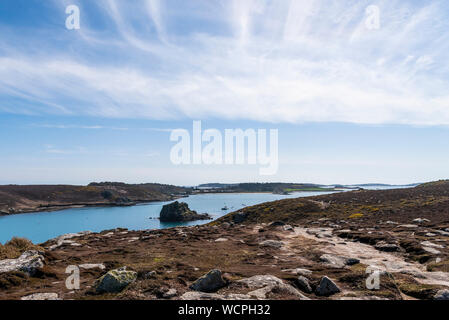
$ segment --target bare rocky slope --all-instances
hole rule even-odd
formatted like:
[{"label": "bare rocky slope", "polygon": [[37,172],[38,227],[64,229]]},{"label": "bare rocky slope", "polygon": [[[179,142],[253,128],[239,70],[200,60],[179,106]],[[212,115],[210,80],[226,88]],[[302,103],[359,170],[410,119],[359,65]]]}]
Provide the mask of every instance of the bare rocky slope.
[{"label": "bare rocky slope", "polygon": [[[65,235],[42,244],[37,249],[29,250],[18,258],[0,261],[0,299],[255,299],[330,299],[335,300],[358,299],[362,300],[449,299],[449,182],[442,181],[408,189],[381,191],[357,191],[307,198],[289,199],[246,208],[203,226],[141,231],[118,229],[95,233]],[[79,291],[66,288],[66,269],[70,264],[79,267],[81,279]]]}]

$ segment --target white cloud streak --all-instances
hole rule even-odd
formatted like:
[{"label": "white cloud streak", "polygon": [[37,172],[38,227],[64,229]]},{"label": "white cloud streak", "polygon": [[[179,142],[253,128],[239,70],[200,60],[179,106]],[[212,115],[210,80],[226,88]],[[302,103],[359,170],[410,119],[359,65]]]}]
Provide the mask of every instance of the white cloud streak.
[{"label": "white cloud streak", "polygon": [[[74,57],[55,47],[37,59],[33,54],[0,55],[0,110],[8,112],[43,112],[121,118],[178,119],[188,118],[199,119],[210,118],[243,119],[271,122],[344,122],[368,124],[400,124],[449,125],[449,73],[448,44],[449,30],[447,5],[439,2],[418,6],[406,1],[380,1],[381,27],[378,31],[365,28],[365,8],[372,3],[365,1],[273,1],[237,0],[222,2],[227,10],[215,11],[217,25],[209,21],[207,27],[199,22],[190,24],[191,31],[179,30],[177,9],[172,1],[147,0],[140,2],[141,11],[128,10],[118,1],[106,0],[101,3],[108,17],[117,27],[117,34],[109,40],[81,37],[79,47],[120,56],[120,62],[91,60],[83,56]],[[183,11],[190,20],[198,19],[210,4],[204,5],[198,11]],[[134,21],[147,23],[149,28],[140,29],[135,26]],[[96,35],[95,26],[90,26],[83,34]],[[227,29],[214,32],[223,23],[227,24]],[[21,99],[19,106],[9,98]]]}]

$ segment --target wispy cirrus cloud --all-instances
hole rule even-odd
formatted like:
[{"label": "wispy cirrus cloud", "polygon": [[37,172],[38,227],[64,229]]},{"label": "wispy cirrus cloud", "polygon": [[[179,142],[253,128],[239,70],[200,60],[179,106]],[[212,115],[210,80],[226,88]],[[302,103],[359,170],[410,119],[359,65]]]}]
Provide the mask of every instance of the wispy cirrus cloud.
[{"label": "wispy cirrus cloud", "polygon": [[[414,1],[311,1],[293,0],[263,1],[247,0],[190,2],[146,0],[126,4],[122,1],[105,0],[96,2],[81,1],[82,27],[79,33],[51,30],[45,32],[62,32],[68,44],[41,38],[42,51],[11,53],[12,40],[3,44],[0,56],[0,110],[11,112],[57,113],[106,117],[162,119],[207,118],[242,119],[276,122],[343,122],[373,124],[393,123],[434,125],[449,124],[449,50],[449,4],[437,0],[425,4]],[[367,6],[373,4],[380,8],[380,30],[369,30],[365,23]],[[103,25],[95,24],[90,14],[101,11]]]},{"label": "wispy cirrus cloud", "polygon": [[85,154],[88,152],[86,148],[84,147],[79,147],[68,149],[64,149],[56,147],[52,145],[45,145],[45,152],[49,154],[64,155],[74,155]]}]

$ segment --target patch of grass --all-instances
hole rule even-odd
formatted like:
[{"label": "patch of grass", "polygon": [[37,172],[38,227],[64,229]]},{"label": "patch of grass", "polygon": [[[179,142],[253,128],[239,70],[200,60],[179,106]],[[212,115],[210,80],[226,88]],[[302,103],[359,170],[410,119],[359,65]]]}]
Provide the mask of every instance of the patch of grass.
[{"label": "patch of grass", "polygon": [[351,219],[356,219],[361,218],[365,215],[361,213],[354,213],[356,214],[352,214],[352,215],[348,217]]},{"label": "patch of grass", "polygon": [[438,263],[431,263],[428,265],[427,266],[427,270],[430,272],[435,272],[440,271],[445,272],[449,272],[449,260],[445,260]]},{"label": "patch of grass", "polygon": [[8,289],[19,286],[23,284],[27,281],[27,277],[25,273],[17,271],[13,272],[11,272],[5,273],[0,275],[0,289]]},{"label": "patch of grass", "polygon": [[439,287],[438,286],[422,284],[418,283],[406,282],[401,282],[398,286],[400,290],[401,291],[405,294],[414,298],[421,299],[432,299],[433,297],[439,289]]},{"label": "patch of grass", "polygon": [[19,257],[23,252],[30,250],[34,250],[45,251],[41,247],[34,245],[30,240],[23,238],[14,237],[4,245],[0,244],[0,260],[7,259],[15,259]]}]

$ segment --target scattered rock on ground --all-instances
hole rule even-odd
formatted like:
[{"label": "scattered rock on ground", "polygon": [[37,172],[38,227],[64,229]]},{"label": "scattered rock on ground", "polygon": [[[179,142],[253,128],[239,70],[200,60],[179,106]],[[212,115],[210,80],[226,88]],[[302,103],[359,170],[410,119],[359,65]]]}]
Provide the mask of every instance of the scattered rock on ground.
[{"label": "scattered rock on ground", "polygon": [[297,284],[299,289],[304,292],[307,293],[312,293],[312,289],[308,279],[307,278],[303,276],[299,276],[297,280]]},{"label": "scattered rock on ground", "polygon": [[22,297],[21,300],[61,300],[59,297],[57,293],[37,293]]},{"label": "scattered rock on ground", "polygon": [[433,247],[428,247],[424,246],[423,249],[427,252],[433,254],[440,254],[441,252]]},{"label": "scattered rock on ground", "polygon": [[84,232],[65,234],[60,236],[56,238],[51,240],[52,241],[56,242],[56,244],[50,246],[49,248],[50,250],[54,250],[64,245],[79,246],[81,245],[72,240],[71,239],[88,235],[92,233],[91,231],[84,231]]},{"label": "scattered rock on ground", "polygon": [[297,269],[287,269],[281,270],[284,272],[291,273],[296,275],[307,276],[312,274],[312,271],[307,269],[299,268],[295,268]]},{"label": "scattered rock on ground", "polygon": [[411,229],[418,228],[418,225],[410,224],[403,224],[405,225],[400,225],[396,227],[399,228],[406,228]]},{"label": "scattered rock on ground", "polygon": [[338,268],[344,268],[345,266],[349,266],[354,265],[360,263],[359,259],[343,257],[331,254],[325,254],[320,257],[320,261],[331,267]]},{"label": "scattered rock on ground", "polygon": [[278,249],[279,249],[285,244],[281,241],[271,240],[266,240],[262,242],[259,245],[263,247],[270,247]]},{"label": "scattered rock on ground", "polygon": [[237,281],[240,284],[242,284],[249,288],[261,288],[267,286],[279,284],[282,284],[283,282],[282,280],[272,275],[257,275],[255,276]]},{"label": "scattered rock on ground", "polygon": [[177,290],[173,288],[171,289],[170,289],[161,296],[165,299],[169,299],[174,297],[177,296]]},{"label": "scattered rock on ground", "polygon": [[0,274],[13,271],[21,271],[28,274],[28,275],[33,276],[40,267],[41,269],[44,265],[44,256],[39,252],[35,250],[31,250],[23,253],[19,258],[15,259],[8,259],[0,261]]},{"label": "scattered rock on ground", "polygon": [[340,288],[330,279],[325,276],[321,279],[320,283],[316,289],[316,294],[319,296],[330,296],[337,293],[341,292]]},{"label": "scattered rock on ground", "polygon": [[223,280],[221,271],[216,269],[212,270],[208,273],[195,281],[190,287],[190,289],[197,291],[209,293],[215,292],[226,285],[226,282]]},{"label": "scattered rock on ground", "polygon": [[449,290],[447,289],[442,290],[438,291],[436,295],[434,297],[435,300],[449,300]]},{"label": "scattered rock on ground", "polygon": [[296,289],[292,285],[286,284],[280,279],[272,275],[257,275],[255,276],[237,281],[237,285],[238,284],[242,285],[251,289],[258,289],[248,293],[248,295],[257,299],[268,299],[270,294],[283,293],[301,300],[311,300],[302,294]]},{"label": "scattered rock on ground", "polygon": [[269,299],[271,294],[285,294],[296,298],[302,300],[311,300],[302,294],[296,289],[292,286],[284,283],[279,283],[277,284],[271,285],[252,291],[247,294],[251,297],[262,300]]},{"label": "scattered rock on ground", "polygon": [[417,218],[418,219],[414,219],[413,222],[416,223],[421,224],[426,222],[430,222],[430,221],[429,219]]},{"label": "scattered rock on ground", "polygon": [[99,269],[104,270],[106,268],[104,264],[82,264],[78,266],[80,267],[78,268],[83,269],[87,269],[85,270],[94,269]]},{"label": "scattered rock on ground", "polygon": [[427,247],[442,249],[446,248],[442,245],[435,244],[429,241],[424,241],[420,243],[422,244],[420,245]]},{"label": "scattered rock on ground", "polygon": [[252,298],[248,295],[240,294],[227,294],[223,295],[212,293],[207,293],[195,291],[192,292],[190,291],[185,293],[179,298],[182,300],[248,300]]},{"label": "scattered rock on ground", "polygon": [[134,282],[137,278],[137,273],[133,271],[127,270],[126,266],[118,269],[112,270],[107,273],[103,276],[97,280],[96,289],[96,293],[116,293],[121,291],[130,284]]}]

